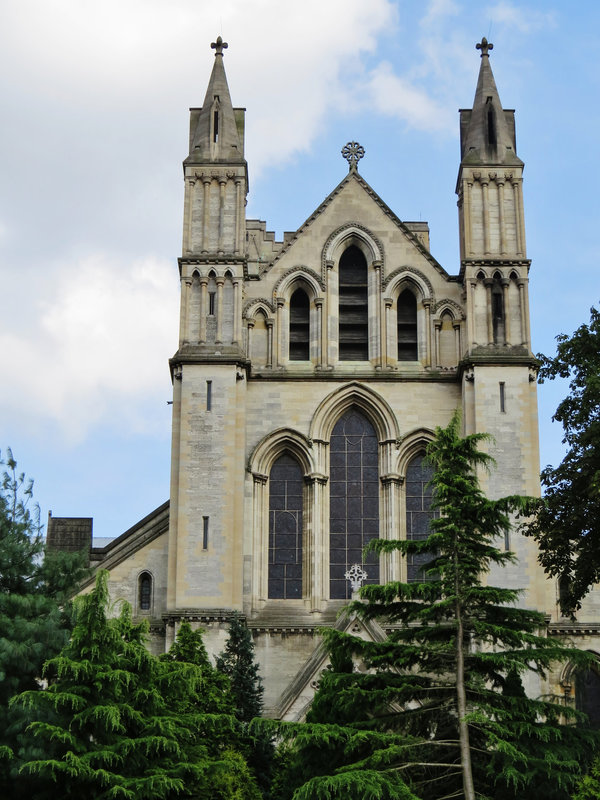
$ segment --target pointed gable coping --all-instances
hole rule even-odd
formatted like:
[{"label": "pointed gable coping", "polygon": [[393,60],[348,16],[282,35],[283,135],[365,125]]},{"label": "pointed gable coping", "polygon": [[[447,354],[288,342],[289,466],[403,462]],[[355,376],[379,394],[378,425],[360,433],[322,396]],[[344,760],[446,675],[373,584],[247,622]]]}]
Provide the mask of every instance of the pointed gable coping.
[{"label": "pointed gable coping", "polygon": [[[404,234],[412,242],[415,247],[440,275],[449,280],[451,276],[423,245],[417,236],[398,217],[357,171],[353,171],[348,173],[298,229],[294,235],[286,242],[270,264],[266,265],[260,273],[260,277],[267,273],[288,250],[298,238],[341,192],[344,187],[352,180],[356,181],[381,209]],[[322,259],[322,270],[323,280],[325,280],[326,271],[325,256],[323,252]]]},{"label": "pointed gable coping", "polygon": [[[312,689],[313,697],[316,690],[316,683],[321,673],[330,659],[325,644],[321,641],[312,654],[301,668],[274,706],[274,718],[281,719],[289,713],[304,691],[308,688]],[[360,620],[355,616],[344,612],[338,619],[333,627],[339,631],[358,633],[355,629],[358,625],[365,637],[375,642],[384,642],[387,638],[386,633],[380,625],[374,620]],[[305,716],[312,699],[296,712],[292,721],[300,721]]]}]

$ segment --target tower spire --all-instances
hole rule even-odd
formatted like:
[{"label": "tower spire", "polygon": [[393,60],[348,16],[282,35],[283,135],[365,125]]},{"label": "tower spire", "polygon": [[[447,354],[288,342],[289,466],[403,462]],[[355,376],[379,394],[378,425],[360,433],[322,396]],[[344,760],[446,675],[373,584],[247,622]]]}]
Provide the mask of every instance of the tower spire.
[{"label": "tower spire", "polygon": [[461,109],[461,158],[463,163],[493,165],[523,165],[516,155],[514,116],[513,110],[504,110],[501,103],[490,63],[489,53],[494,47],[484,36],[475,46],[480,52],[481,61],[479,75],[472,109]]},{"label": "tower spire", "polygon": [[186,163],[214,162],[219,163],[239,163],[243,161],[243,140],[238,129],[235,111],[232,104],[223,61],[224,50],[228,48],[228,44],[219,36],[210,46],[215,52],[215,58],[202,108],[198,112],[191,138],[190,153]]}]

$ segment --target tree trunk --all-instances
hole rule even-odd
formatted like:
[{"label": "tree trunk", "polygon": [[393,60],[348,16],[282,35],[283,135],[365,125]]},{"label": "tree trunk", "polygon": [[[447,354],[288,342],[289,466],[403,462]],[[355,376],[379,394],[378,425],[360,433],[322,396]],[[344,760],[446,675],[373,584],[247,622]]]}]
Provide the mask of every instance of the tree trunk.
[{"label": "tree trunk", "polygon": [[464,800],[475,800],[475,794],[473,782],[468,725],[465,719],[467,711],[466,694],[464,678],[464,652],[462,610],[460,600],[458,596],[458,580],[457,583],[456,615],[457,629],[456,656],[456,686],[461,764],[463,779]]}]

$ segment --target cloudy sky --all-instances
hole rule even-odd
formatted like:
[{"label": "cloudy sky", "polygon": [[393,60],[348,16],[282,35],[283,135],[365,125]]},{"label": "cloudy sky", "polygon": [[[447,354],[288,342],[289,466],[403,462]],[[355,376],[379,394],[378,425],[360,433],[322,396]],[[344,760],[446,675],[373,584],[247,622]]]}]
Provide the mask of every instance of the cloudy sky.
[{"label": "cloudy sky", "polygon": [[[534,350],[553,353],[555,334],[574,331],[599,301],[600,215],[598,159],[600,4],[541,1],[395,0],[253,0],[4,0],[0,33],[0,96],[4,120],[0,130],[0,447],[11,446],[21,468],[34,478],[43,521],[51,508],[55,516],[93,516],[95,536],[116,536],[168,498],[171,392],[167,361],[177,347],[178,299],[177,255],[180,251],[183,189],[181,163],[187,152],[188,107],[201,104],[214,57],[209,45],[219,33],[229,42],[225,63],[234,104],[247,107],[247,156],[251,175],[247,216],[264,219],[277,234],[296,229],[347,172],[339,150],[348,140],[357,140],[367,149],[360,172],[402,219],[430,222],[432,252],[451,274],[459,270],[455,184],[459,158],[457,109],[471,104],[480,61],[474,45],[484,34],[495,44],[491,59],[503,106],[516,109],[518,152],[526,164],[524,193],[529,256],[533,259],[531,291]],[[562,454],[560,429],[549,420],[565,386],[540,386],[542,463],[557,462]]]}]

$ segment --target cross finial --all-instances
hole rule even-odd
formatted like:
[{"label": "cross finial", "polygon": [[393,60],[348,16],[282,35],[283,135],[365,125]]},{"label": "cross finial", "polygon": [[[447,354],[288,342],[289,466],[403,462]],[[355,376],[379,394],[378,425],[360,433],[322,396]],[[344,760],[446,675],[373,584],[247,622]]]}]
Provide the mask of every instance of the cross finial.
[{"label": "cross finial", "polygon": [[362,568],[359,564],[353,564],[344,574],[345,579],[349,581],[353,593],[358,591],[368,577],[367,573]]},{"label": "cross finial", "polygon": [[217,38],[216,42],[211,43],[211,48],[216,50],[215,55],[223,55],[223,50],[228,48],[228,43],[222,41],[222,37],[219,35]]},{"label": "cross finial", "polygon": [[365,155],[365,149],[358,143],[353,141],[346,144],[341,151],[342,155],[349,163],[349,171],[356,171],[358,161]]},{"label": "cross finial", "polygon": [[489,56],[489,51],[493,49],[493,44],[487,41],[486,37],[483,37],[480,43],[476,43],[476,49],[481,50],[481,57],[485,56]]}]

